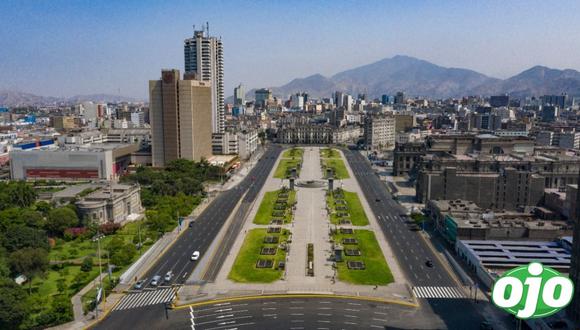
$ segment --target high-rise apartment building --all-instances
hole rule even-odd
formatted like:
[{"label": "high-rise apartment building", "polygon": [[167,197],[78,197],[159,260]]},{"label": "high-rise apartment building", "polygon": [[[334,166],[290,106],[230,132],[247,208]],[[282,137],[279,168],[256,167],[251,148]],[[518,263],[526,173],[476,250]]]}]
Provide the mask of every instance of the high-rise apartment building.
[{"label": "high-rise apartment building", "polygon": [[152,160],[153,166],[161,167],[173,160],[181,158],[198,161],[212,155],[211,151],[212,93],[211,82],[195,80],[181,80],[179,70],[163,70],[161,80],[153,80],[149,81],[150,105],[150,116],[152,140]]},{"label": "high-rise apartment building", "polygon": [[201,31],[194,31],[194,37],[184,40],[185,74],[194,74],[197,80],[211,82],[212,120],[212,133],[223,133],[225,128],[224,92],[223,73],[223,47],[221,39],[209,36],[209,28]]}]

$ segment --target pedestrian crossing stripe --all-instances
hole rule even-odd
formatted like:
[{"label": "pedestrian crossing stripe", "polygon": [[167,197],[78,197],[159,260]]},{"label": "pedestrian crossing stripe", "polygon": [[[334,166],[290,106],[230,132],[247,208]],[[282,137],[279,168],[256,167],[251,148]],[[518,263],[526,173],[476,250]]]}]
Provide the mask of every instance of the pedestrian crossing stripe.
[{"label": "pedestrian crossing stripe", "polygon": [[426,286],[421,286],[417,287],[413,287],[412,291],[414,295],[418,298],[439,298],[444,299],[442,298],[455,299],[461,299],[465,298],[464,293],[459,288],[455,287],[448,287]]},{"label": "pedestrian crossing stripe", "polygon": [[131,293],[124,296],[120,302],[113,310],[123,310],[130,309],[164,303],[170,302],[174,299],[175,295],[173,288],[162,289],[149,291],[145,291],[137,293]]}]

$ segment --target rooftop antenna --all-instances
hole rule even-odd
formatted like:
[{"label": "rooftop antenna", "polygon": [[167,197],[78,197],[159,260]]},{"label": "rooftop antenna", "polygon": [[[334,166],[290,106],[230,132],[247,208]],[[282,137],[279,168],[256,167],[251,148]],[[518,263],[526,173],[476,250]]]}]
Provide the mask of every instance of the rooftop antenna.
[{"label": "rooftop antenna", "polygon": [[195,24],[193,24],[193,29],[195,35]]},{"label": "rooftop antenna", "polygon": [[211,36],[210,35],[209,30],[209,22],[206,21],[206,23],[207,37]]}]

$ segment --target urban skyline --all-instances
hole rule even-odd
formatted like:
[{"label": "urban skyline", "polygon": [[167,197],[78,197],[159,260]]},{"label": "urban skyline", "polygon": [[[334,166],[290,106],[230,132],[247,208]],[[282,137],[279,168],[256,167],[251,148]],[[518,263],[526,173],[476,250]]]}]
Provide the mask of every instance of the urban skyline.
[{"label": "urban skyline", "polygon": [[[580,330],[580,72],[532,64],[580,66],[580,46],[572,41],[580,25],[572,24],[580,4],[565,3],[477,1],[462,6],[455,2],[391,1],[196,2],[102,1],[10,2],[13,13],[0,35],[0,312],[1,329],[220,329],[343,329]],[[85,96],[53,98],[1,91],[4,77],[12,84],[67,93],[86,89]],[[123,91],[139,94],[143,88],[149,95],[138,100],[125,98]],[[496,73],[487,75],[448,63]]]},{"label": "urban skyline", "polygon": [[[478,2],[465,6],[457,6],[451,2],[432,4],[421,2],[376,2],[359,5],[352,2],[331,2],[280,4],[227,2],[187,4],[183,2],[168,4],[150,3],[146,6],[131,2],[119,4],[111,2],[85,3],[7,1],[0,4],[0,16],[7,27],[0,32],[0,69],[10,80],[0,80],[0,89],[12,89],[48,96],[67,96],[96,93],[118,94],[145,99],[147,87],[140,82],[154,78],[157,73],[152,68],[183,68],[181,42],[193,33],[193,24],[201,25],[209,21],[212,35],[221,36],[230,50],[224,57],[226,97],[232,94],[234,86],[242,82],[248,89],[281,85],[293,79],[317,73],[328,75],[398,54],[414,56],[444,66],[469,68],[493,77],[505,78],[535,65],[545,65],[549,67],[580,69],[580,60],[572,54],[579,53],[578,44],[564,41],[567,36],[580,34],[580,27],[573,18],[573,13],[578,11],[578,2]],[[555,13],[565,24],[541,25],[545,12]],[[164,20],[172,11],[193,13],[170,20]],[[239,18],[253,15],[261,19],[241,22]],[[76,34],[68,34],[68,26],[75,26]],[[70,73],[83,71],[82,80]],[[47,84],[48,77],[59,84]],[[65,26],[59,23],[65,19],[70,22]],[[117,27],[115,35],[109,32]]]}]

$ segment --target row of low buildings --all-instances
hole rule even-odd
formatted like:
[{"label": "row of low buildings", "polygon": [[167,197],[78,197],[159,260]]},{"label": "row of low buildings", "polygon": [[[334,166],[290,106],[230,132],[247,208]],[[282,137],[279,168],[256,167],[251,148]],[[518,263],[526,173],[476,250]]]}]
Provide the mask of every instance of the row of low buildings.
[{"label": "row of low buildings", "polygon": [[500,209],[513,209],[538,205],[544,201],[544,189],[565,187],[570,184],[577,184],[580,167],[580,158],[575,152],[558,148],[535,146],[533,138],[523,137],[499,137],[487,134],[483,135],[431,135],[423,143],[410,143],[397,146],[394,151],[393,168],[395,175],[411,174],[416,180],[416,196],[418,201],[424,203],[430,200],[448,200],[459,199],[470,200],[482,207]]}]

